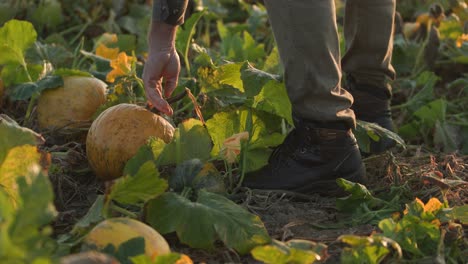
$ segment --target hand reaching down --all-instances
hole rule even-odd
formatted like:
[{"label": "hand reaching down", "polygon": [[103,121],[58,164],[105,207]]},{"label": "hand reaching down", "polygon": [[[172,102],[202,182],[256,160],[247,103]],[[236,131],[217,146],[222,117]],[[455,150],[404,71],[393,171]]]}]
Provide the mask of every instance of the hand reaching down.
[{"label": "hand reaching down", "polygon": [[164,98],[171,97],[170,96],[177,86],[179,73],[180,73],[180,60],[174,45],[176,27],[161,23],[153,23],[149,36],[149,55],[143,71],[143,80],[147,99],[150,106],[154,107],[161,112],[170,116],[173,114],[173,110]]}]

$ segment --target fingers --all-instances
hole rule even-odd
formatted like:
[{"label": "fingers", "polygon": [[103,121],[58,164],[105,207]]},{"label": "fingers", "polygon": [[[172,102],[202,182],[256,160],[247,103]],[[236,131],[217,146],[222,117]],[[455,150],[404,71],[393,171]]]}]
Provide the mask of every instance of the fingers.
[{"label": "fingers", "polygon": [[173,110],[167,102],[167,101],[163,99],[162,94],[162,71],[163,65],[156,60],[149,60],[145,66],[143,72],[143,80],[145,89],[145,93],[149,104],[156,109],[161,112],[165,114],[170,116],[173,114]]},{"label": "fingers", "polygon": [[[143,80],[148,103],[164,114],[171,116],[173,114],[173,110],[163,97],[163,91],[166,98],[171,95],[177,86],[179,73],[180,73],[180,60],[175,50],[174,53],[161,56],[150,57],[150,58],[145,65],[143,72]],[[162,83],[163,77],[165,82],[164,89]]]},{"label": "fingers", "polygon": [[[155,86],[147,86],[145,87],[145,91],[147,98],[148,101],[150,105],[166,115],[171,116],[173,115],[173,110],[170,106],[165,99],[162,98],[161,89],[161,80],[160,80],[156,82]],[[157,87],[155,88],[150,88],[152,87]]]}]

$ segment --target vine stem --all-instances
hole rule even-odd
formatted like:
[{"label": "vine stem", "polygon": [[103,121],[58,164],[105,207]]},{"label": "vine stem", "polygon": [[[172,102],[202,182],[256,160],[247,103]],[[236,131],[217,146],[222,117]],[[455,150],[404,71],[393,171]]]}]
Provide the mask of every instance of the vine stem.
[{"label": "vine stem", "polygon": [[110,208],[115,211],[120,213],[131,218],[137,219],[138,217],[138,215],[126,209],[116,205],[114,203],[110,203]]},{"label": "vine stem", "polygon": [[33,94],[29,102],[28,107],[26,113],[24,122],[27,124],[29,124],[32,113],[32,110],[37,99],[38,99],[39,95],[40,94],[37,93]]}]

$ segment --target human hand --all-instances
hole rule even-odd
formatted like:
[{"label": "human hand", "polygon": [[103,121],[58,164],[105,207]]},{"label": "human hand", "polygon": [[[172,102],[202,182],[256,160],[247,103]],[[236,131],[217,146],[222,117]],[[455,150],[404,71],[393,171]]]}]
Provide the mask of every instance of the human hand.
[{"label": "human hand", "polygon": [[173,114],[173,110],[166,100],[163,98],[168,98],[177,86],[179,73],[180,73],[180,60],[175,48],[175,33],[176,27],[161,23],[153,23],[149,36],[149,54],[143,70],[143,80],[145,88],[145,92],[149,105],[163,113],[170,116]]}]

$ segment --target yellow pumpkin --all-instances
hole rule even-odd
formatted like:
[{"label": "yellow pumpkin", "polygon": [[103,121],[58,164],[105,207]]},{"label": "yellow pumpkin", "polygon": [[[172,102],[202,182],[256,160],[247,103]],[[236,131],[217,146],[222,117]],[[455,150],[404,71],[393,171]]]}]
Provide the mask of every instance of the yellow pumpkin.
[{"label": "yellow pumpkin", "polygon": [[83,246],[86,248],[92,248],[98,250],[102,250],[109,245],[113,245],[117,249],[123,243],[135,238],[142,237],[145,242],[145,254],[149,257],[154,260],[156,256],[171,253],[170,248],[166,240],[155,230],[149,226],[139,221],[129,218],[119,217],[117,218],[111,218],[103,221],[94,227],[86,236],[83,241]]},{"label": "yellow pumpkin", "polygon": [[108,109],[101,113],[92,124],[88,132],[86,144],[87,155],[89,163],[98,177],[103,180],[111,180],[122,176],[122,172],[126,162],[137,153],[138,149],[145,144],[150,137],[159,138],[168,143],[172,140],[174,133],[174,127],[167,121],[163,118],[139,106],[130,104],[119,104]]},{"label": "yellow pumpkin", "polygon": [[73,127],[76,123],[84,121],[90,121],[93,115],[100,106],[106,102],[106,89],[107,85],[102,81],[93,77],[72,76],[63,78],[64,83],[63,87],[43,91],[39,97],[37,107],[38,121],[40,129],[46,129],[68,127]]},{"label": "yellow pumpkin", "polygon": [[120,262],[114,258],[108,255],[101,253],[93,251],[89,251],[87,252],[79,253],[66,256],[61,258],[59,263],[62,264],[120,264]]}]

